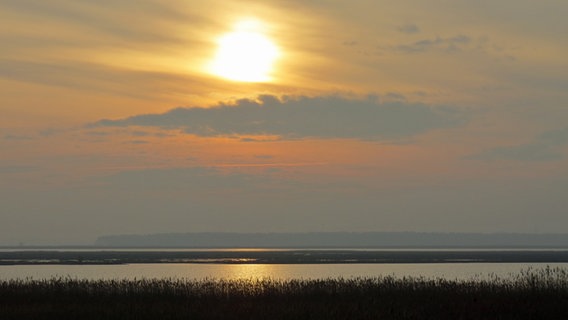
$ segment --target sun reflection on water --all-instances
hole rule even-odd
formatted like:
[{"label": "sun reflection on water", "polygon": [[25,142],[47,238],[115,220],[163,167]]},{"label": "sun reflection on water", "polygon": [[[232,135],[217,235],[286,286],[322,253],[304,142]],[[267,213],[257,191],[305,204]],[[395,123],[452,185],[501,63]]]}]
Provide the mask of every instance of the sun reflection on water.
[{"label": "sun reflection on water", "polygon": [[227,278],[234,279],[253,279],[251,280],[260,279],[273,278],[277,277],[278,273],[274,265],[268,264],[231,264],[225,266],[227,273]]}]

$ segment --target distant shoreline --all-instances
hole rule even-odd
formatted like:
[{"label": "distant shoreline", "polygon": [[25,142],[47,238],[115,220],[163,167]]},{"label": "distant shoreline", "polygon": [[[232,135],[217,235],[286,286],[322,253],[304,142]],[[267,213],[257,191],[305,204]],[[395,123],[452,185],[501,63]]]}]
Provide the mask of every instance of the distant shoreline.
[{"label": "distant shoreline", "polygon": [[292,232],[270,233],[265,232],[251,233],[225,232],[190,232],[184,233],[130,234],[101,236],[91,243],[86,244],[60,243],[50,243],[30,240],[26,241],[0,244],[0,250],[67,249],[103,250],[108,249],[233,249],[237,248],[246,249],[254,248],[259,249],[438,249],[568,249],[568,233],[469,233],[435,232]]},{"label": "distant shoreline", "polygon": [[201,232],[199,233],[172,233],[150,234],[112,235],[99,237],[93,244],[98,247],[130,247],[134,248],[163,247],[224,248],[222,247],[263,248],[445,248],[449,247],[458,248],[534,248],[568,247],[568,234],[493,233],[452,233],[430,232],[328,232],[252,233],[216,232]]},{"label": "distant shoreline", "polygon": [[0,265],[98,265],[170,263],[215,264],[356,264],[429,263],[568,263],[568,249],[433,249],[327,249],[184,249],[186,250],[171,248],[167,250],[151,248],[145,249],[114,249],[107,248],[98,250],[14,250],[0,251]]},{"label": "distant shoreline", "polygon": [[482,250],[568,250],[568,244],[560,245],[472,245],[414,245],[410,246],[406,245],[387,245],[365,246],[311,246],[307,245],[303,246],[287,246],[269,245],[247,246],[225,245],[213,246],[201,245],[197,246],[185,245],[165,245],[161,246],[157,245],[142,246],[130,245],[132,246],[114,245],[26,245],[19,246],[13,245],[0,246],[0,251],[5,250],[104,250],[157,250],[161,249],[168,250],[237,250],[241,249],[260,250],[334,250],[338,249],[343,250],[438,250],[462,250],[473,250],[477,249]]}]

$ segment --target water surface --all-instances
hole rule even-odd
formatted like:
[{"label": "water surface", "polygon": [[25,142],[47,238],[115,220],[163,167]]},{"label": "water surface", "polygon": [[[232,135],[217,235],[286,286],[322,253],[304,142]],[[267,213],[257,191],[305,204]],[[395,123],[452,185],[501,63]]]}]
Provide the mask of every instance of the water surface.
[{"label": "water surface", "polygon": [[486,279],[492,276],[509,277],[517,275],[524,270],[545,268],[546,266],[568,268],[568,250],[564,249],[392,249],[377,248],[329,249],[169,249],[115,249],[85,248],[35,249],[5,248],[0,251],[0,279],[46,279],[56,277],[67,277],[75,279],[132,279],[136,278],[235,279],[271,278],[276,279],[313,279],[371,277],[388,276],[457,279]]},{"label": "water surface", "polygon": [[309,279],[375,277],[392,275],[398,277],[417,277],[455,279],[488,279],[491,274],[506,278],[515,275],[529,268],[536,269],[545,268],[546,266],[568,268],[568,264],[564,263],[423,263],[419,264],[132,264],[110,265],[36,265],[0,266],[0,280],[32,278],[37,279],[46,279],[54,277],[67,277],[75,279],[124,279],[157,278],[212,279],[255,279],[259,278],[288,279]]}]

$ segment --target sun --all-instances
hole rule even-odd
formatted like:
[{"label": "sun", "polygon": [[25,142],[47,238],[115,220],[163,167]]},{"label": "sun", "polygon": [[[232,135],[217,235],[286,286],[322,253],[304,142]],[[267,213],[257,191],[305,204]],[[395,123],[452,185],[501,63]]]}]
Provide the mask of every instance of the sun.
[{"label": "sun", "polygon": [[244,82],[266,82],[270,81],[274,63],[280,54],[280,50],[270,38],[263,33],[263,26],[258,20],[244,20],[235,25],[233,31],[229,32],[218,39],[218,48],[215,56],[208,70],[213,74],[229,80]]}]

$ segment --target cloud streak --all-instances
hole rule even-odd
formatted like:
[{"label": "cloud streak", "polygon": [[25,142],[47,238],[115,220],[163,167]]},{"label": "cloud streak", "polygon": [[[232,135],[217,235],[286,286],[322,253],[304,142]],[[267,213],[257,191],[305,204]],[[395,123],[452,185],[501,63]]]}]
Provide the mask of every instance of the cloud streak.
[{"label": "cloud streak", "polygon": [[396,52],[397,51],[409,54],[412,53],[417,53],[430,51],[436,49],[441,49],[449,52],[452,51],[457,51],[461,50],[466,46],[472,42],[471,36],[463,35],[456,35],[456,36],[445,38],[437,37],[433,39],[425,39],[421,40],[408,44],[399,45],[393,48]]},{"label": "cloud streak", "polygon": [[8,79],[17,81],[89,91],[97,91],[144,99],[156,99],[155,93],[160,86],[168,86],[173,89],[172,84],[182,82],[197,87],[202,86],[208,88],[208,84],[199,79],[167,72],[168,71],[147,71],[131,70],[97,64],[92,63],[72,62],[34,62],[14,60],[0,60],[0,78]]},{"label": "cloud streak", "polygon": [[568,144],[568,127],[567,127],[556,130],[546,131],[540,135],[533,141],[528,143],[511,146],[504,146],[491,149],[469,157],[469,159],[484,160],[497,160],[502,159],[506,160],[527,161],[551,161],[564,159],[564,154],[558,149],[560,149]]},{"label": "cloud streak", "polygon": [[397,27],[397,31],[408,34],[413,34],[418,33],[420,32],[420,28],[415,24],[407,24]]},{"label": "cloud streak", "polygon": [[379,102],[375,96],[364,99],[349,99],[337,96],[315,97],[285,97],[279,100],[276,96],[264,95],[255,100],[244,99],[232,104],[223,103],[211,108],[186,107],[173,109],[165,113],[138,115],[123,119],[113,120],[104,119],[90,125],[90,127],[118,127],[141,126],[157,127],[167,129],[179,129],[188,134],[204,137],[234,137],[268,135],[277,136],[283,139],[321,138],[336,138],[370,140],[406,138],[432,130],[454,126],[464,122],[464,115],[454,110],[442,107],[435,108],[422,104],[415,104],[399,102]]}]

